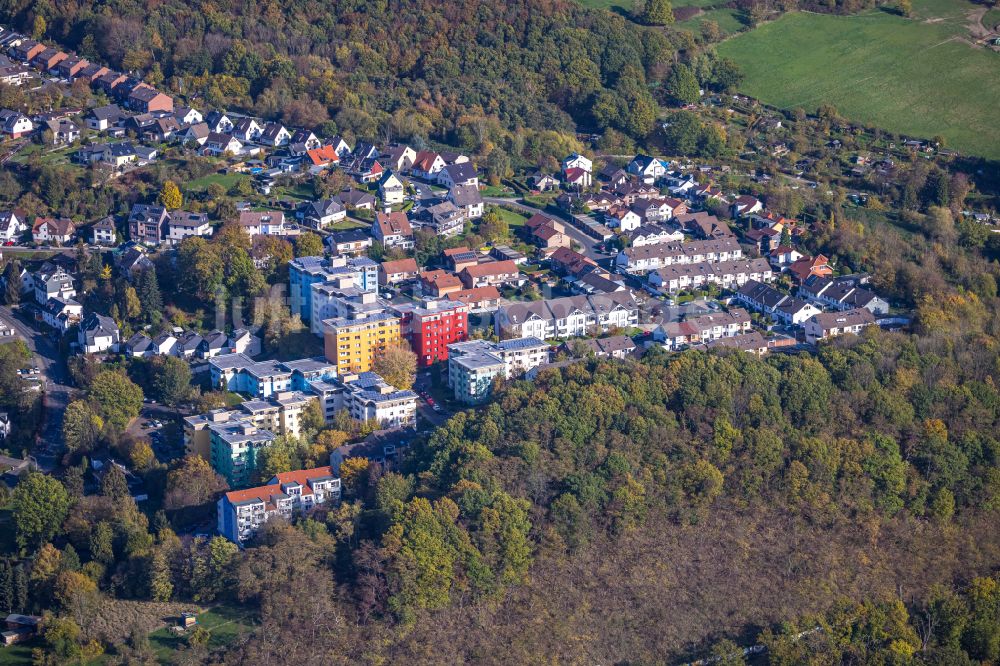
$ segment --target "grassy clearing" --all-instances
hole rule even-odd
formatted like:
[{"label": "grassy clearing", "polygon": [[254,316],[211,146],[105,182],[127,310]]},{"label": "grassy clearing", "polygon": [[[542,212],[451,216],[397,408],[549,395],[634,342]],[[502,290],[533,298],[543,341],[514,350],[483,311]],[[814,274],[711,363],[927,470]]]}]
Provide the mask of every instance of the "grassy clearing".
[{"label": "grassy clearing", "polygon": [[[252,614],[248,609],[231,606],[218,606],[197,616],[199,625],[210,631],[211,635],[208,645],[210,649],[220,648],[230,644],[241,635],[253,631],[254,623]],[[150,634],[150,643],[158,660],[162,663],[170,663],[174,652],[186,645],[185,637],[172,634],[170,629],[165,627]]]},{"label": "grassy clearing", "polygon": [[227,191],[239,181],[250,177],[246,175],[238,173],[221,174],[217,173],[213,173],[204,177],[189,181],[183,185],[183,189],[187,192],[201,192],[207,189],[210,184],[216,183],[222,185]]},{"label": "grassy clearing", "polygon": [[986,28],[995,30],[1000,29],[1000,8],[995,8],[988,11],[984,16],[982,20],[982,23]]},{"label": "grassy clearing", "polygon": [[960,1],[925,0],[916,12],[941,11],[943,6],[953,8],[936,22],[911,20],[879,11],[852,17],[795,13],[722,43],[718,53],[738,60],[747,76],[741,90],[777,107],[814,110],[823,103],[833,104],[846,117],[895,132],[922,137],[944,136],[949,146],[967,153],[1000,160],[1000,126],[996,122],[996,110],[1000,105],[1000,56],[959,41],[964,29],[960,9],[968,4]]},{"label": "grassy clearing", "polygon": [[512,228],[523,226],[524,222],[529,218],[512,210],[498,206],[493,207],[507,223]]},{"label": "grassy clearing", "polygon": [[677,25],[691,30],[697,33],[701,32],[701,24],[706,21],[714,21],[718,23],[721,30],[724,35],[730,35],[743,30],[746,26],[743,21],[742,17],[743,13],[739,9],[725,8],[710,9],[685,21],[679,22]]},{"label": "grassy clearing", "polygon": [[490,186],[486,186],[481,189],[481,195],[485,197],[506,197],[513,196],[514,193],[512,189],[507,187]]},{"label": "grassy clearing", "polygon": [[17,644],[7,647],[0,647],[0,666],[29,666],[33,663],[32,654],[32,648],[43,647],[44,643],[41,639],[36,638],[26,642]]}]

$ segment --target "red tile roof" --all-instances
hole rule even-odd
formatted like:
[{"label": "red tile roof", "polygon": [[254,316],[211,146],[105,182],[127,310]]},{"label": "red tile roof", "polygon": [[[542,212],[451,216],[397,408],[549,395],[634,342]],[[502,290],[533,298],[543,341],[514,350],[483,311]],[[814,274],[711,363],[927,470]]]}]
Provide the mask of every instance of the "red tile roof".
[{"label": "red tile roof", "polygon": [[315,166],[323,166],[332,163],[338,162],[340,158],[332,144],[315,149],[307,150],[307,155]]}]

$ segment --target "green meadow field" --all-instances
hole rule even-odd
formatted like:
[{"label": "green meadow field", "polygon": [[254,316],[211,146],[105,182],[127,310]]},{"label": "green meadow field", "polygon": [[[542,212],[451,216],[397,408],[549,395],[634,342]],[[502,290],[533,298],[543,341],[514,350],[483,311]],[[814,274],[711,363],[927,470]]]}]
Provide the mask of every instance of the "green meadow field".
[{"label": "green meadow field", "polygon": [[788,109],[801,108],[811,112],[825,102],[834,105],[843,116],[895,132],[927,138],[942,135],[949,147],[967,153],[1000,160],[1000,54],[968,43],[967,12],[974,6],[958,0],[926,0],[915,4],[916,17],[909,19],[879,11],[848,17],[802,13],[792,13],[721,43],[718,52],[739,62],[746,76],[740,90],[770,105]]}]

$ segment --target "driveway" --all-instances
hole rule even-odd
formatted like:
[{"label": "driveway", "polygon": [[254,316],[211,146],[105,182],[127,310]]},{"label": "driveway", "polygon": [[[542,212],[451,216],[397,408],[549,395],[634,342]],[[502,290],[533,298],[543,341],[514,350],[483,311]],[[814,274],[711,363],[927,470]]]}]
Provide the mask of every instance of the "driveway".
[{"label": "driveway", "polygon": [[[565,233],[581,246],[581,253],[596,262],[608,262],[609,255],[597,252],[595,248],[598,243],[596,239],[588,235],[572,224],[565,224]],[[530,215],[541,213],[550,217],[556,217],[541,209],[523,203],[515,199],[510,198],[484,197],[486,203],[504,206],[521,211]]]},{"label": "driveway", "polygon": [[44,406],[42,427],[33,452],[40,467],[45,471],[51,471],[57,466],[63,450],[62,429],[64,412],[68,404],[73,398],[75,390],[68,385],[68,372],[65,362],[60,358],[58,346],[48,335],[35,329],[7,306],[0,306],[0,317],[12,327],[26,343],[33,355],[40,370],[44,388],[43,402]]}]

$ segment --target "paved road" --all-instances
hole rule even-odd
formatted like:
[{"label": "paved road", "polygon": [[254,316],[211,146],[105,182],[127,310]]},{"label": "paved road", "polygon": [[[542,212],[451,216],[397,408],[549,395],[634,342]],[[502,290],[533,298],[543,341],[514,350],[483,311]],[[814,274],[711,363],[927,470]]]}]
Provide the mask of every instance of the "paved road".
[{"label": "paved road", "polygon": [[[598,241],[571,224],[565,224],[565,232],[581,246],[581,253],[594,261],[608,263],[609,255],[596,251]],[[516,209],[531,215],[541,213],[553,218],[550,213],[543,210],[523,203],[515,199],[494,197],[484,197],[484,202],[491,204],[500,205]]]},{"label": "paved road", "polygon": [[409,182],[414,187],[416,194],[416,199],[421,201],[439,198],[443,195],[435,193],[428,184],[419,181],[415,179],[410,179]]},{"label": "paved road", "polygon": [[75,392],[68,384],[68,372],[64,360],[60,358],[58,344],[45,334],[33,328],[19,314],[15,314],[8,306],[0,306],[0,315],[25,341],[37,360],[37,364],[42,374],[44,393],[44,408],[42,429],[33,452],[41,468],[45,471],[50,471],[56,467],[63,447],[62,436],[63,415]]}]

